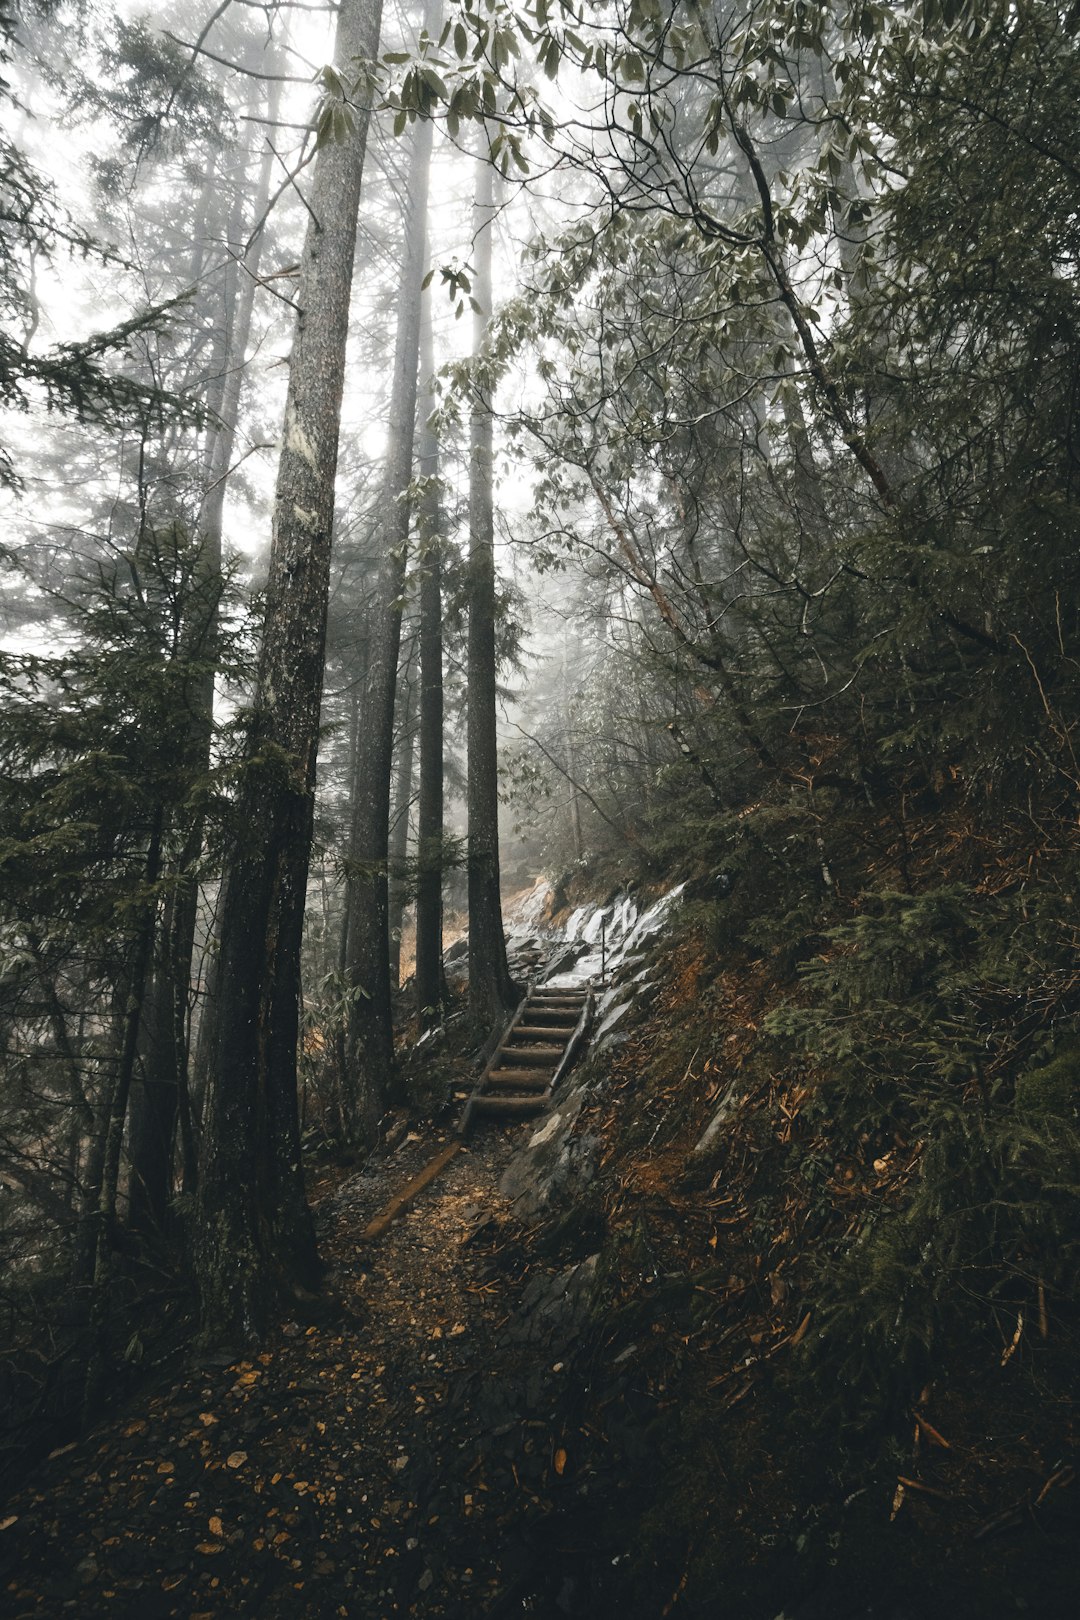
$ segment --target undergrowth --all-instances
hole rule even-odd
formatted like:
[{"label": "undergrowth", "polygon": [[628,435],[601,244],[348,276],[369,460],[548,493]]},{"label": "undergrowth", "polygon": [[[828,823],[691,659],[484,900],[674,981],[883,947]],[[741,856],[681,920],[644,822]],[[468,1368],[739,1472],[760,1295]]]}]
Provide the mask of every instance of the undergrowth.
[{"label": "undergrowth", "polygon": [[[1012,1569],[1008,1544],[986,1550],[977,1538],[1022,1509],[1067,1587],[1057,1515],[1077,1415],[1070,1380],[1080,1313],[1080,959],[1073,905],[1080,872],[1075,828],[1046,817],[1037,843],[1020,828],[977,819],[959,792],[953,802],[874,822],[867,805],[849,805],[823,828],[817,809],[797,802],[704,821],[676,868],[689,896],[655,958],[660,992],[610,1058],[587,1129],[605,1132],[602,1181],[590,1189],[590,1240],[604,1247],[600,1384],[629,1358],[638,1403],[646,1391],[676,1426],[653,1446],[654,1468],[632,1507],[641,1533],[626,1579],[651,1583],[649,1603],[677,1588],[689,1613],[708,1614],[719,1581],[740,1614],[775,1613],[792,1571],[869,1570],[892,1547],[890,1523],[918,1524],[928,1573],[943,1536],[955,1549],[954,1579],[979,1568],[980,1603]],[[952,1448],[925,1441],[923,1424],[952,1431]]]}]

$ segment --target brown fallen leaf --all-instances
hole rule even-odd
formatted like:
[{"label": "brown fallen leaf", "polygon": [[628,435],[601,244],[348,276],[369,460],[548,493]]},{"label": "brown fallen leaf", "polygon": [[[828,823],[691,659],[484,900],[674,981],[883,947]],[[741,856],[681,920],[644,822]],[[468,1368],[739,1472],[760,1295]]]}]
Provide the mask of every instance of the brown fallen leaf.
[{"label": "brown fallen leaf", "polygon": [[196,1545],[196,1551],[206,1556],[215,1555],[223,1551],[223,1544],[219,1542],[203,1542]]},{"label": "brown fallen leaf", "polygon": [[0,1531],[5,1531],[18,1521],[19,1515],[6,1516],[3,1520],[0,1520]]},{"label": "brown fallen leaf", "polygon": [[248,1460],[248,1453],[242,1450],[238,1450],[230,1453],[226,1459],[226,1466],[232,1469],[238,1469]]},{"label": "brown fallen leaf", "polygon": [[1017,1316],[1016,1328],[1011,1341],[1002,1354],[1000,1363],[1003,1368],[1009,1361],[1015,1352],[1020,1342],[1024,1326],[1024,1315],[1021,1309]]},{"label": "brown fallen leaf", "polygon": [[568,1459],[566,1450],[562,1448],[557,1448],[554,1453],[553,1464],[556,1475],[561,1476],[564,1474]]},{"label": "brown fallen leaf", "polygon": [[1056,1487],[1066,1486],[1072,1483],[1075,1478],[1075,1469],[1069,1465],[1059,1469],[1048,1478],[1035,1499],[1035,1506],[1040,1506],[1050,1491]]},{"label": "brown fallen leaf", "polygon": [[944,1449],[951,1449],[951,1445],[930,1422],[917,1411],[913,1412],[918,1427],[932,1443]]},{"label": "brown fallen leaf", "polygon": [[805,1335],[808,1329],[812,1313],[807,1312],[793,1334],[790,1341],[792,1346],[798,1345]]},{"label": "brown fallen leaf", "polygon": [[950,1500],[949,1494],[912,1478],[905,1476],[898,1476],[898,1484],[902,1489],[913,1490],[945,1500]]},{"label": "brown fallen leaf", "polygon": [[224,1533],[223,1521],[219,1516],[215,1515],[209,1519],[209,1529],[212,1535],[216,1537],[223,1537]]}]

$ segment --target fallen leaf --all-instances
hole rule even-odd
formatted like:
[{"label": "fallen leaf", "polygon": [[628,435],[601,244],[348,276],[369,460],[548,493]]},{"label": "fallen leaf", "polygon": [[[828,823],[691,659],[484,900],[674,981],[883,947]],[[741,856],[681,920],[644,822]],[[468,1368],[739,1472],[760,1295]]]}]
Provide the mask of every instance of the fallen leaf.
[{"label": "fallen leaf", "polygon": [[811,1317],[811,1313],[807,1312],[792,1336],[790,1341],[793,1346],[799,1344],[805,1335],[809,1326]]},{"label": "fallen leaf", "polygon": [[213,1414],[207,1412],[199,1413],[199,1421],[204,1427],[208,1427],[218,1423],[219,1419]]},{"label": "fallen leaf", "polygon": [[1012,1340],[1002,1353],[1001,1360],[1001,1367],[1005,1366],[1014,1354],[1021,1340],[1024,1324],[1024,1316],[1022,1310],[1018,1312],[1016,1327]]},{"label": "fallen leaf", "polygon": [[916,1411],[914,1414],[918,1427],[932,1443],[944,1449],[951,1449],[951,1445],[929,1421]]},{"label": "fallen leaf", "polygon": [[219,1542],[202,1542],[197,1545],[196,1550],[201,1554],[208,1556],[214,1555],[223,1551],[223,1545]]},{"label": "fallen leaf", "polygon": [[157,1466],[157,1473],[160,1475],[169,1475],[175,1471],[175,1464],[169,1461],[162,1461]]},{"label": "fallen leaf", "polygon": [[10,1515],[0,1521],[0,1532],[8,1529],[18,1521],[19,1515]]},{"label": "fallen leaf", "polygon": [[226,1459],[226,1466],[232,1469],[240,1468],[248,1459],[248,1453],[242,1450],[238,1450],[230,1453]]},{"label": "fallen leaf", "polygon": [[561,1476],[564,1474],[568,1459],[566,1450],[562,1448],[557,1448],[554,1454],[553,1464],[556,1475]]}]

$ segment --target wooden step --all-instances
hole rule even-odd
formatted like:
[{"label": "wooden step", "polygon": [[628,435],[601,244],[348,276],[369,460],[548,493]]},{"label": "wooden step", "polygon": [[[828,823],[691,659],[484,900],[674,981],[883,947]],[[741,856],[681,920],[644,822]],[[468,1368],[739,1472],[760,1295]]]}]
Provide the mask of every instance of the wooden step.
[{"label": "wooden step", "polygon": [[473,1097],[471,1105],[474,1112],[490,1115],[525,1116],[533,1115],[546,1111],[546,1102],[539,1097],[494,1096],[484,1094]]},{"label": "wooden step", "polygon": [[500,1054],[510,1063],[533,1067],[537,1066],[554,1068],[561,1054],[560,1050],[547,1046],[516,1045],[512,1040],[504,1044]]},{"label": "wooden step", "polygon": [[513,1054],[502,1054],[489,1071],[489,1078],[493,1075],[505,1077],[511,1075],[521,1078],[546,1078],[554,1074],[558,1063],[552,1062],[546,1065],[535,1065],[527,1067],[515,1066],[512,1060]]},{"label": "wooden step", "polygon": [[488,1074],[486,1088],[496,1088],[501,1092],[508,1089],[534,1092],[547,1090],[553,1071],[533,1070],[495,1070]]},{"label": "wooden step", "polygon": [[512,1039],[528,1039],[565,1046],[566,1041],[573,1030],[574,1026],[552,1026],[521,1023],[516,1025],[512,1033]]}]

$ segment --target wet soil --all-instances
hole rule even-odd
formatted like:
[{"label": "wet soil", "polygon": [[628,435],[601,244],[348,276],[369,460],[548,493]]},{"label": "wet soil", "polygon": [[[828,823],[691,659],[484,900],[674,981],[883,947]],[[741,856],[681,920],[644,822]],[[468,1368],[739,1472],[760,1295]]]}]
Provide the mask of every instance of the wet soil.
[{"label": "wet soil", "polygon": [[[505,1588],[499,1526],[508,1505],[493,1492],[459,1432],[464,1390],[488,1379],[522,1269],[497,1188],[498,1175],[523,1127],[485,1129],[377,1242],[362,1240],[363,1227],[448,1138],[444,1131],[413,1132],[395,1153],[343,1179],[320,1203],[321,1238],[344,1308],[338,1320],[318,1326],[286,1321],[277,1340],[251,1359],[201,1365],[159,1392],[141,1396],[83,1440],[52,1455],[0,1515],[0,1610],[13,1618],[65,1614],[171,1620],[254,1614],[295,1617],[483,1614]],[[525,1451],[516,1475],[544,1511],[531,1459],[542,1456],[545,1471],[552,1446],[540,1423],[535,1434],[514,1435]]]}]

